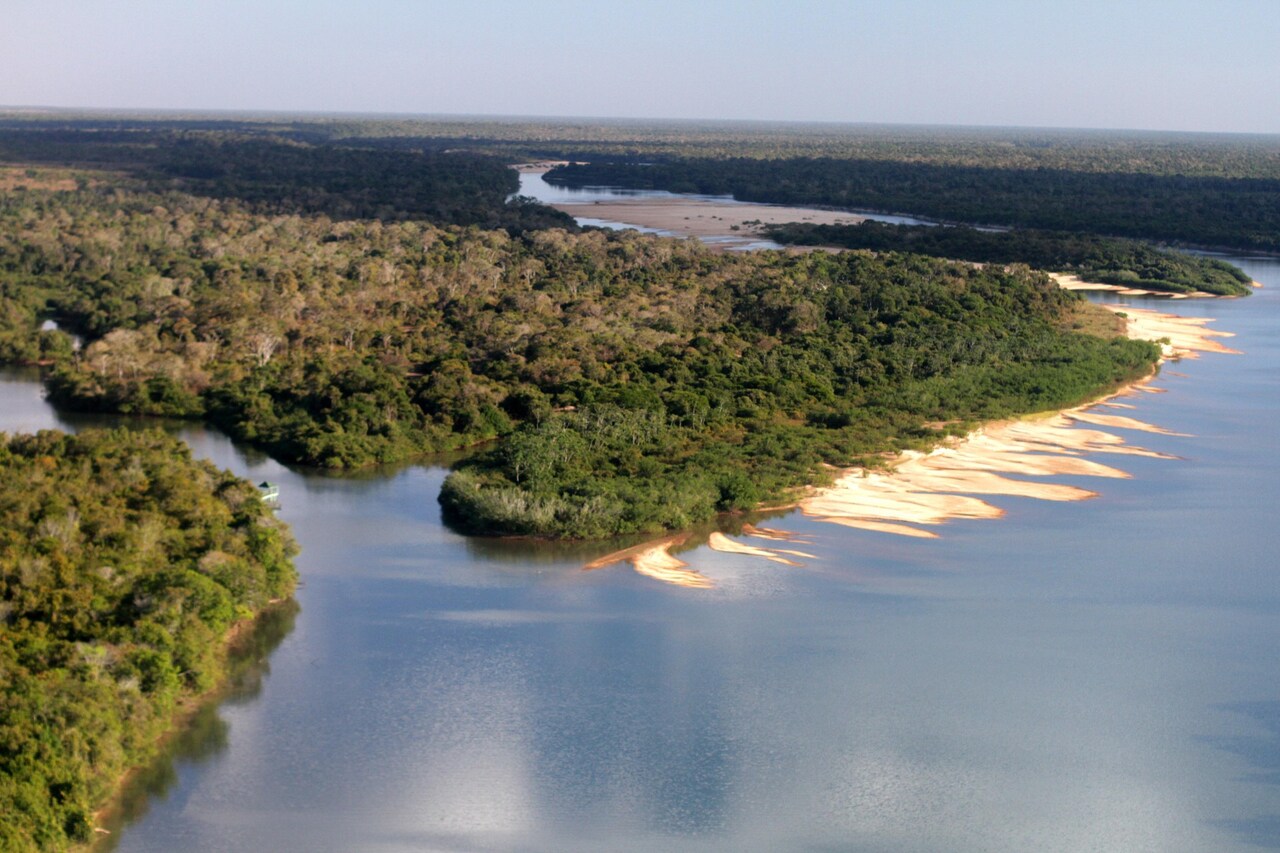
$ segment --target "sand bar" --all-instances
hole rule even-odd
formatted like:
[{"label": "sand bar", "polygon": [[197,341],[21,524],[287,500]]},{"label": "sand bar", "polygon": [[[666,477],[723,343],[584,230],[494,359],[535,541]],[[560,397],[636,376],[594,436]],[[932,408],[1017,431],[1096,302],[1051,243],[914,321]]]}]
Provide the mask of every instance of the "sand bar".
[{"label": "sand bar", "polygon": [[690,198],[641,198],[575,203],[557,203],[552,206],[575,217],[621,223],[655,229],[674,236],[694,237],[711,242],[712,247],[756,242],[765,238],[756,231],[760,225],[799,222],[818,224],[854,224],[864,221],[867,217],[847,212]]},{"label": "sand bar", "polygon": [[[937,525],[956,518],[993,518],[1003,514],[995,506],[956,502],[957,493],[1016,496],[1048,500],[1085,500],[1098,493],[1078,487],[1018,479],[1005,475],[1127,477],[1128,473],[1081,457],[1081,453],[1106,452],[1166,458],[1170,455],[1127,445],[1119,436],[1100,430],[1075,428],[1076,422],[1163,435],[1182,435],[1127,416],[1092,412],[1104,400],[1046,417],[990,424],[960,441],[925,454],[903,454],[887,474],[856,469],[845,472],[831,488],[822,490],[798,503],[806,516],[899,535],[929,534],[916,525]],[[1128,335],[1149,340],[1164,339],[1163,358],[1194,357],[1200,352],[1234,353],[1214,338],[1230,335],[1206,328],[1209,319],[1184,317],[1119,305],[1106,307],[1126,315]],[[1146,381],[1129,387],[1156,392]]]},{"label": "sand bar", "polygon": [[670,550],[685,543],[690,535],[685,533],[641,544],[609,553],[586,564],[583,570],[596,570],[622,562],[629,562],[637,573],[665,583],[688,588],[707,589],[715,586],[710,579],[688,568],[688,564],[673,555]]},{"label": "sand bar", "polygon": [[1168,340],[1162,344],[1164,358],[1196,358],[1202,352],[1211,352],[1227,354],[1239,354],[1238,350],[1231,349],[1214,338],[1233,337],[1234,333],[1205,328],[1214,321],[1209,318],[1183,317],[1153,310],[1121,305],[1107,305],[1106,307],[1125,316],[1127,325],[1127,335],[1132,338],[1155,341]]},{"label": "sand bar", "polygon": [[709,537],[707,545],[713,550],[729,553],[760,557],[770,561],[796,567],[800,564],[786,557],[781,556],[780,552],[769,549],[737,542],[719,532],[712,532]]},{"label": "sand bar", "polygon": [[1083,280],[1077,276],[1061,273],[1048,272],[1047,274],[1063,289],[1075,291],[1112,292],[1118,295],[1159,297],[1173,299],[1200,298],[1221,298],[1214,294],[1201,291],[1181,292],[1161,291],[1092,282]]}]

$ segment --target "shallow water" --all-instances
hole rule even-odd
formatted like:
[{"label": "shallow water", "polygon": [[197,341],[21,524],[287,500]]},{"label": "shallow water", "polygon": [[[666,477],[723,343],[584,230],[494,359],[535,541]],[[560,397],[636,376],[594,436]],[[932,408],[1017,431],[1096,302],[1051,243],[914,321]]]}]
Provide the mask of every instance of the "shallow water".
[{"label": "shallow water", "polygon": [[[1212,355],[1166,366],[1158,383],[1169,393],[1130,397],[1131,416],[1192,437],[1134,434],[1135,442],[1182,459],[1122,458],[1132,480],[1058,479],[1100,490],[1096,500],[1066,504],[1000,497],[1004,520],[949,523],[935,542],[850,530],[790,515],[768,524],[809,538],[798,568],[699,547],[679,555],[717,584],[711,590],[681,589],[641,577],[624,564],[585,573],[580,567],[608,546],[540,546],[466,539],[442,527],[436,497],[445,469],[422,464],[343,478],[289,470],[204,428],[175,426],[197,453],[254,479],[281,483],[282,510],[302,543],[300,613],[254,689],[221,707],[205,747],[181,749],[160,795],[136,801],[137,821],[111,837],[120,851],[729,850],[1021,851],[1134,850],[1241,851],[1280,847],[1280,592],[1276,568],[1280,462],[1280,260],[1241,261],[1268,288],[1245,300],[1132,302],[1216,319],[1244,356]],[[78,428],[104,419],[63,418],[43,404],[30,372],[0,376],[0,429]]]}]

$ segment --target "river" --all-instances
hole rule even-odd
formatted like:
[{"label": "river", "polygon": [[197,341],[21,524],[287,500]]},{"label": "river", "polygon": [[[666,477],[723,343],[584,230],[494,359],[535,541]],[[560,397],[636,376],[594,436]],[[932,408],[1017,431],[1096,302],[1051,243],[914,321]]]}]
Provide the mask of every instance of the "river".
[{"label": "river", "polygon": [[[218,708],[150,775],[152,794],[134,792],[130,823],[110,837],[119,852],[510,850],[1243,851],[1280,847],[1280,524],[1280,259],[1233,259],[1268,287],[1247,300],[1181,301],[1175,310],[1214,318],[1244,355],[1211,355],[1165,366],[1159,383],[1168,393],[1134,396],[1132,415],[1186,436],[1142,434],[1132,438],[1180,459],[1123,458],[1132,479],[1105,481],[1096,500],[1064,504],[1000,497],[1004,519],[950,523],[938,540],[909,539],[817,523],[793,513],[769,524],[807,539],[799,567],[699,548],[680,555],[716,583],[710,590],[665,585],[621,565],[583,572],[603,546],[546,546],[467,539],[442,526],[436,496],[446,469],[425,463],[340,478],[286,468],[203,427],[173,426],[198,454],[249,478],[280,483],[283,515],[302,543],[297,621],[250,685]],[[77,428],[105,421],[59,415],[43,401],[33,373],[11,370],[0,376],[0,429]]]}]

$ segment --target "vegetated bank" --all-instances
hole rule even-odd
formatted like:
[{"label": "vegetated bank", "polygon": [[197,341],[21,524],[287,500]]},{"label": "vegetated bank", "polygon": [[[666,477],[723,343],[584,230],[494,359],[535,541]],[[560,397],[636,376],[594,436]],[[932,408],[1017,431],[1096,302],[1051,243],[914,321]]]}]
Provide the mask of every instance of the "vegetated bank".
[{"label": "vegetated bank", "polygon": [[[746,510],[825,477],[826,468],[933,441],[974,421],[1078,403],[1149,370],[1157,349],[1145,343],[1080,334],[1086,304],[1025,267],[975,267],[912,255],[716,254],[693,242],[600,232],[485,230],[406,219],[391,222],[262,208],[258,202],[177,188],[162,192],[98,170],[84,172],[72,189],[50,189],[37,168],[29,189],[0,196],[0,357],[50,362],[50,395],[60,406],[207,419],[285,461],[346,468],[505,439],[451,476],[441,498],[453,523],[473,532],[582,537],[686,527],[723,511]],[[85,341],[75,352],[61,332],[40,332],[40,319],[50,316]]]},{"label": "vegetated bank", "polygon": [[1150,371],[1158,353],[1153,343],[1086,335],[1073,329],[1089,322],[1087,304],[1025,267],[984,269],[912,255],[889,256],[759,253],[755,270],[731,277],[703,292],[700,302],[722,305],[722,313],[684,340],[648,352],[628,365],[628,383],[615,395],[523,425],[499,445],[464,461],[445,483],[441,496],[448,518],[469,532],[582,537],[683,528],[717,514],[789,499],[798,487],[824,482],[833,466],[874,465],[885,453],[931,446],[944,436],[962,434],[980,421],[1077,404]]},{"label": "vegetated bank", "polygon": [[906,213],[948,221],[1110,235],[1251,250],[1280,251],[1280,177],[1231,177],[1076,170],[1069,168],[1020,168],[928,162],[811,157],[780,159],[695,157],[646,162],[616,159],[559,166],[545,174],[546,181],[568,187],[599,186],[731,195],[738,200]]},{"label": "vegetated bank", "polygon": [[125,771],[146,762],[191,701],[223,681],[229,633],[292,592],[295,580],[291,534],[264,505],[255,486],[193,458],[185,444],[158,431],[116,430],[0,437],[0,684],[0,851],[59,851],[92,838],[95,810],[103,806]]},{"label": "vegetated bank", "polygon": [[896,225],[868,221],[854,225],[824,225],[801,223],[765,226],[762,232],[771,239],[786,244],[918,253],[957,260],[1001,264],[1024,263],[1038,269],[1074,274],[1085,281],[1141,289],[1177,293],[1206,293],[1223,296],[1243,296],[1252,293],[1251,278],[1237,267],[1225,261],[1157,247],[1135,240],[1039,230],[985,231],[966,226],[946,227]]}]

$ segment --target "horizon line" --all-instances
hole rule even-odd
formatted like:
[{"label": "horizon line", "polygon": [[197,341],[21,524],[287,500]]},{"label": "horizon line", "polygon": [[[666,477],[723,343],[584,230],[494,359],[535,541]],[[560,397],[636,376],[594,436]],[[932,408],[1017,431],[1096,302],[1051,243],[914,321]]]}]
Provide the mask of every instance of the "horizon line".
[{"label": "horizon line", "polygon": [[714,117],[606,116],[590,115],[420,112],[252,108],[172,107],[116,107],[29,105],[0,105],[0,117],[47,114],[54,115],[165,116],[324,119],[340,118],[366,120],[406,119],[504,124],[567,121],[576,123],[750,125],[777,125],[858,128],[889,128],[1061,132],[1148,134],[1206,136],[1279,137],[1280,132],[1120,127],[1093,127],[1062,125],[988,124],[819,119],[736,118]]}]

